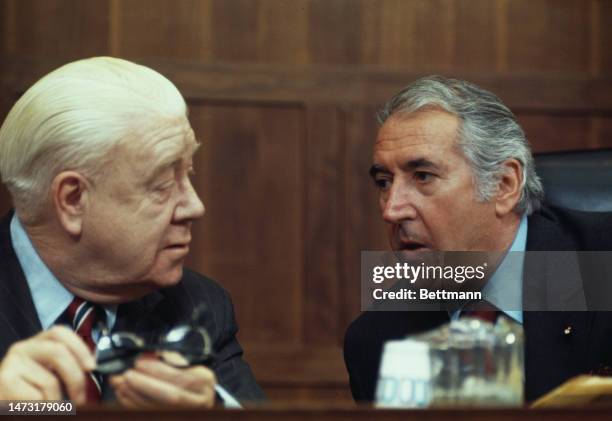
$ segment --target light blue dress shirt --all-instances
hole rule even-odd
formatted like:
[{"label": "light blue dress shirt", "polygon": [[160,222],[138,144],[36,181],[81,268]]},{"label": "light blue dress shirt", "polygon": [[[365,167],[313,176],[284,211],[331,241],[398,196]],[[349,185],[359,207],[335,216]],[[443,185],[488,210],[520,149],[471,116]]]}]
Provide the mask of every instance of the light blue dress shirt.
[{"label": "light blue dress shirt", "polygon": [[[523,323],[522,301],[523,285],[523,276],[524,256],[526,249],[527,232],[528,228],[527,217],[523,216],[520,223],[519,228],[511,246],[493,275],[482,290],[482,298],[501,310],[505,314],[520,324]],[[454,320],[458,319],[461,311],[457,311],[450,317]]]},{"label": "light blue dress shirt", "polygon": [[[43,262],[31,242],[18,217],[14,213],[10,225],[10,233],[14,250],[25,276],[41,326],[45,330],[53,326],[74,299],[74,295],[68,291]],[[116,318],[116,306],[103,306],[107,317],[106,324],[110,330],[114,325]],[[100,333],[95,326],[92,335],[96,340]]]}]

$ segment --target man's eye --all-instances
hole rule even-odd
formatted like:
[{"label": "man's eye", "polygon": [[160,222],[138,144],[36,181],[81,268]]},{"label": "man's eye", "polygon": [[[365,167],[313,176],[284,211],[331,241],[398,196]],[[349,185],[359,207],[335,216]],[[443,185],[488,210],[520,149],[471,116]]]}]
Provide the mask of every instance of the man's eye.
[{"label": "man's eye", "polygon": [[382,191],[385,191],[389,189],[391,185],[391,180],[390,180],[386,178],[379,177],[381,178],[376,178],[375,177],[374,182],[377,188]]},{"label": "man's eye", "polygon": [[156,189],[157,191],[164,192],[169,190],[173,187],[174,183],[174,181],[168,181],[157,186]]},{"label": "man's eye", "polygon": [[431,181],[434,179],[435,175],[432,173],[424,171],[416,171],[414,174],[415,179],[420,182],[422,183],[426,183]]}]

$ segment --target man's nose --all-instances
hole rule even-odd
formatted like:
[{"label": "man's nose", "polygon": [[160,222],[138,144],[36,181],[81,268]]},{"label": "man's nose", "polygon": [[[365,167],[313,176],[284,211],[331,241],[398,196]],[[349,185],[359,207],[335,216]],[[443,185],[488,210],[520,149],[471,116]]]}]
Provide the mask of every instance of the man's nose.
[{"label": "man's nose", "polygon": [[417,218],[417,212],[414,201],[414,192],[411,192],[409,188],[400,184],[392,185],[386,196],[381,197],[382,215],[384,220],[388,223],[396,224],[406,220],[411,220]]},{"label": "man's nose", "polygon": [[178,220],[193,220],[202,217],[205,213],[205,208],[190,180],[188,180],[182,193],[181,199],[175,211],[175,218]]}]

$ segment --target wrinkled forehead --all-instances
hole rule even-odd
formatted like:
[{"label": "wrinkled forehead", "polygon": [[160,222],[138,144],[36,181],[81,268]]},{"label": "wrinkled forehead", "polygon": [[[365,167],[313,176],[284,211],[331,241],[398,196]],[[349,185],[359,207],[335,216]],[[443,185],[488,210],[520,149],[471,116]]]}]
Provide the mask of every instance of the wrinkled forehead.
[{"label": "wrinkled forehead", "polygon": [[375,150],[383,151],[406,147],[421,145],[430,145],[436,147],[451,147],[456,145],[460,126],[458,118],[450,113],[444,111],[433,109],[429,109],[410,113],[399,113],[392,116],[380,127],[374,146]]},{"label": "wrinkled forehead", "polygon": [[199,145],[187,118],[183,117],[170,120],[161,121],[148,127],[140,128],[134,135],[135,138],[129,140],[128,145],[135,158],[145,160],[150,163],[151,167],[162,165],[184,158],[190,158],[196,150]]}]

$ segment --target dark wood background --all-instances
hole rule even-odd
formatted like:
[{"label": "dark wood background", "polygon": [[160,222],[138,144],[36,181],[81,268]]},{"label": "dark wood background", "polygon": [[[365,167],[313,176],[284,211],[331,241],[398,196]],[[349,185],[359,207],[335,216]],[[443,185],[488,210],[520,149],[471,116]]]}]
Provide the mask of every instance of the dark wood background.
[{"label": "dark wood background", "polygon": [[[123,0],[0,0],[1,44],[0,114],[3,118],[15,99],[36,79],[66,61],[96,55],[118,55],[153,67],[173,80],[189,101],[192,124],[204,146],[196,157],[197,188],[208,210],[205,218],[196,224],[190,266],[220,281],[233,295],[241,330],[240,337],[257,377],[272,399],[350,399],[340,346],[348,323],[359,313],[359,251],[386,247],[374,192],[367,174],[375,131],[374,110],[390,95],[419,76],[434,73],[469,79],[495,91],[516,113],[536,151],[612,147],[612,1],[595,0]],[[0,212],[11,207],[7,193],[0,190]]]}]

